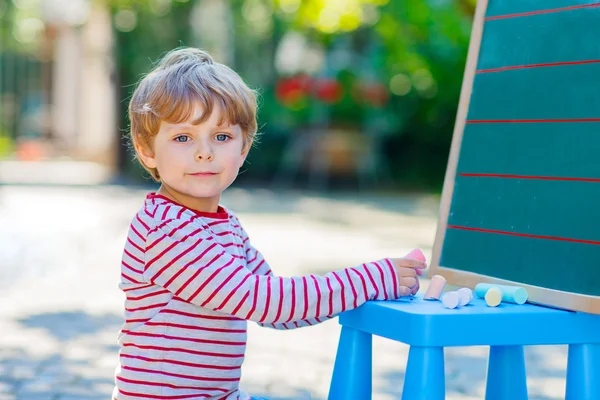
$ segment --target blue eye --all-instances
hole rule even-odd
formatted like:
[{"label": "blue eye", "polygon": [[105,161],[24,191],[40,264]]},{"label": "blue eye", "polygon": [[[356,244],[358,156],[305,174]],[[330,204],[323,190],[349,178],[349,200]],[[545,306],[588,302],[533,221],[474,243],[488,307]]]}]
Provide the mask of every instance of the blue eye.
[{"label": "blue eye", "polygon": [[228,140],[229,139],[229,135],[223,134],[218,134],[216,137],[217,141],[224,142]]},{"label": "blue eye", "polygon": [[188,141],[189,137],[185,135],[179,135],[174,138],[175,141],[182,143],[184,143]]}]

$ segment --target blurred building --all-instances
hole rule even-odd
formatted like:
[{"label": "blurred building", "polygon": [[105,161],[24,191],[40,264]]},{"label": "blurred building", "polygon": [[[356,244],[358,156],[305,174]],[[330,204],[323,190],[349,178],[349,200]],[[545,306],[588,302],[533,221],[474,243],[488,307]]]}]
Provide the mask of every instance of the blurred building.
[{"label": "blurred building", "polygon": [[116,110],[118,99],[114,77],[115,67],[112,55],[113,38],[109,11],[95,2],[88,0],[0,0],[0,15],[2,26],[0,48],[0,159],[2,163],[0,170],[0,181],[25,180],[35,178],[30,176],[56,167],[61,164],[66,168],[55,170],[53,175],[78,172],[70,162],[79,161],[79,173],[87,174],[92,179],[105,179],[114,164],[116,137]]}]

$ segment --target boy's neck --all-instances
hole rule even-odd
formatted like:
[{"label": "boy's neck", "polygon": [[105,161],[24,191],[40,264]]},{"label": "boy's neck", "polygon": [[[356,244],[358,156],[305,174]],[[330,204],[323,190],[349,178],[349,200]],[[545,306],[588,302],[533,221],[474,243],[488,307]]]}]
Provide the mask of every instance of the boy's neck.
[{"label": "boy's neck", "polygon": [[165,197],[190,209],[201,212],[214,213],[218,211],[220,196],[215,198],[200,198],[188,196],[172,189],[163,183],[156,193]]}]

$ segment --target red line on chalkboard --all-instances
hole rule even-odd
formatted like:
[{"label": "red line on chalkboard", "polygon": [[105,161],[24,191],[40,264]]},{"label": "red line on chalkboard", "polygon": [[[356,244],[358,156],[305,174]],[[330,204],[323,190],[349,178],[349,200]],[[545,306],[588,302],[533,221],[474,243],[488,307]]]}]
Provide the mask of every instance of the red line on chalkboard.
[{"label": "red line on chalkboard", "polygon": [[540,239],[571,242],[600,245],[600,241],[596,241],[580,239],[559,237],[553,236],[541,235],[537,235],[506,231],[487,229],[470,227],[454,225],[448,225],[448,229],[453,229],[491,233],[514,236]]},{"label": "red line on chalkboard", "polygon": [[518,119],[510,120],[512,119],[504,120],[467,120],[466,123],[469,124],[497,123],[565,123],[588,122],[600,122],[600,118],[576,118],[574,119]]},{"label": "red line on chalkboard", "polygon": [[484,69],[478,70],[475,72],[479,74],[484,73],[490,73],[511,70],[526,69],[548,67],[559,66],[572,65],[576,65],[589,64],[600,63],[600,60],[584,60],[582,61],[558,62],[552,63],[548,63],[534,64],[524,65],[510,66],[488,69]]},{"label": "red line on chalkboard", "polygon": [[542,176],[519,175],[509,174],[491,174],[469,173],[460,173],[459,176],[468,177],[493,177],[497,178],[518,179],[548,180],[563,181],[570,181],[593,182],[600,182],[600,178],[593,178],[571,177],[564,177]]},{"label": "red line on chalkboard", "polygon": [[577,9],[597,7],[600,6],[600,3],[594,3],[592,4],[587,4],[567,7],[559,8],[554,9],[540,10],[529,12],[511,14],[495,16],[487,17],[484,19],[487,21],[512,18],[519,17],[535,15],[560,12],[572,10]]}]

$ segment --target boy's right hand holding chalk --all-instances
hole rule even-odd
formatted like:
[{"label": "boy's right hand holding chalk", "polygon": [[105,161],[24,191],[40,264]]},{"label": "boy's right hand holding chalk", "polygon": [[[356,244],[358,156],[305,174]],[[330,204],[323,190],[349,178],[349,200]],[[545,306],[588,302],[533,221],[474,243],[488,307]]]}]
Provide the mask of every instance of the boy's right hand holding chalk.
[{"label": "boy's right hand holding chalk", "polygon": [[403,258],[398,258],[390,259],[393,263],[399,278],[400,292],[401,296],[414,295],[419,291],[419,283],[418,276],[422,275],[423,271],[421,271],[427,267],[425,260],[425,258],[420,250],[416,249]]}]

